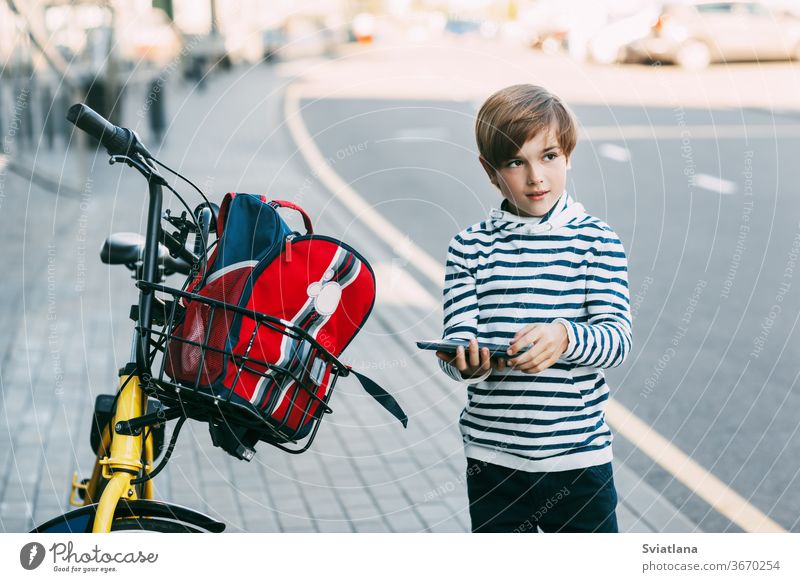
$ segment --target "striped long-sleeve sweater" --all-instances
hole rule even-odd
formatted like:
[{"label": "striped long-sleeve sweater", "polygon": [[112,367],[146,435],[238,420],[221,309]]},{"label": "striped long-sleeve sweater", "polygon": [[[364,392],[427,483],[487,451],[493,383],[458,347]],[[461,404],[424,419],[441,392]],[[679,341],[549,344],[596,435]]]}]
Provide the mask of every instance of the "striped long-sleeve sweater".
[{"label": "striped long-sleeve sweater", "polygon": [[[606,223],[585,213],[584,208],[565,193],[544,218],[523,218],[502,209],[493,210],[488,220],[467,228],[453,238],[448,251],[444,291],[444,338],[476,338],[480,341],[506,344],[525,324],[561,321],[568,330],[569,344],[567,350],[553,366],[536,375],[507,369],[467,381],[468,401],[459,421],[468,457],[528,472],[549,472],[595,466],[612,460],[612,435],[603,415],[609,392],[602,369],[620,365],[631,351],[632,339],[626,256],[620,239]],[[454,379],[463,381],[455,367],[440,361],[443,370]]]}]

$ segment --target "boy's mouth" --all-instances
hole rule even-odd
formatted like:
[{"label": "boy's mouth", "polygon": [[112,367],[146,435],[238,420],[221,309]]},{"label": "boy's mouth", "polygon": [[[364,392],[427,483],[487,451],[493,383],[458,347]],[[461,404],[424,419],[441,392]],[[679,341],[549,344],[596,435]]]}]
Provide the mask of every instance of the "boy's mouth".
[{"label": "boy's mouth", "polygon": [[526,194],[526,197],[531,200],[537,201],[539,200],[543,200],[545,197],[549,192],[550,191],[536,191],[538,192],[534,192]]}]

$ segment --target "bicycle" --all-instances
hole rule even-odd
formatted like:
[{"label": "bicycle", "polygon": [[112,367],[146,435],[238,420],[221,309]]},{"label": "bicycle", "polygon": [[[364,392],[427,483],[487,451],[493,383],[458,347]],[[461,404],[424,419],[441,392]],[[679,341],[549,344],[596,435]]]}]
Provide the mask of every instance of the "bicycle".
[{"label": "bicycle", "polygon": [[[72,478],[70,504],[77,507],[34,528],[30,533],[97,533],[131,530],[163,532],[223,532],[225,524],[194,510],[154,499],[153,479],[166,466],[175,447],[181,427],[188,418],[209,423],[213,443],[239,459],[250,461],[255,453],[253,437],[293,454],[305,452],[314,440],[323,415],[332,412],[328,405],[336,380],[351,371],[306,332],[282,320],[205,297],[161,284],[168,274],[179,273],[188,276],[187,283],[206,270],[209,252],[216,242],[209,243],[209,235],[215,231],[218,208],[193,183],[154,158],[132,130],[115,126],[82,103],[70,107],[67,119],[107,148],[110,164],[123,163],[136,170],[148,181],[149,201],[145,236],[127,233],[112,234],[104,244],[100,258],[106,264],[123,264],[133,271],[140,300],[130,308],[134,325],[130,361],[120,369],[117,393],[97,396],[90,440],[97,458],[90,478],[80,480],[76,472]],[[314,425],[305,437],[296,440],[281,422],[268,421],[256,412],[207,389],[199,382],[206,354],[229,356],[242,371],[257,365],[264,376],[275,373],[286,374],[310,395],[304,413]],[[193,342],[173,333],[180,322],[187,301],[200,301],[213,312],[231,313],[254,320],[253,338],[262,325],[307,345],[307,358],[288,370],[260,360],[248,352],[238,355],[211,345],[208,336]],[[176,381],[164,373],[171,344],[178,342],[192,345],[201,355],[196,381]],[[193,186],[205,200],[192,210],[158,170],[158,165]],[[327,394],[320,399],[309,386],[313,358],[331,364],[332,378]],[[174,217],[168,209],[162,216],[163,187],[174,193],[188,211]],[[166,423],[177,420],[168,445],[164,447]],[[162,218],[176,229],[172,234],[162,227]],[[194,235],[193,250],[186,248],[190,235]]]}]

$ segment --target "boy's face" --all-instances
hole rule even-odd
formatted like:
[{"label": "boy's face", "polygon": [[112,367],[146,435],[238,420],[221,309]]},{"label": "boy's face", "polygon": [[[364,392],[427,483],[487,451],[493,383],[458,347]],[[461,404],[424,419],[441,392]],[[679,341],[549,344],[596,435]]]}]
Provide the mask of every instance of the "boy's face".
[{"label": "boy's face", "polygon": [[541,131],[526,142],[514,158],[508,160],[495,169],[484,158],[479,159],[491,181],[499,188],[502,194],[510,203],[510,210],[520,216],[542,216],[548,212],[565,191],[566,173],[569,166],[568,160],[560,148],[554,131]]}]

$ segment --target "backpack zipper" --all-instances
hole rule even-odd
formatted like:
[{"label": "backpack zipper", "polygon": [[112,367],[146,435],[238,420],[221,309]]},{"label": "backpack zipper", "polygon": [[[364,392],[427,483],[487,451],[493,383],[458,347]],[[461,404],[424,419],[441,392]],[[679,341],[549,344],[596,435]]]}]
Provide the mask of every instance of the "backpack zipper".
[{"label": "backpack zipper", "polygon": [[336,244],[344,248],[355,255],[361,263],[365,265],[374,276],[374,272],[369,262],[361,254],[348,244],[338,239],[329,236],[316,234],[298,235],[296,232],[286,238],[288,244],[290,238],[295,242],[302,240],[311,240],[315,239],[320,240],[325,240]]},{"label": "backpack zipper", "polygon": [[291,234],[286,237],[285,242],[286,240],[285,249],[285,262],[291,262],[292,258],[292,243],[293,239],[298,235],[294,234]]}]

